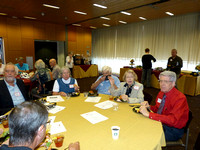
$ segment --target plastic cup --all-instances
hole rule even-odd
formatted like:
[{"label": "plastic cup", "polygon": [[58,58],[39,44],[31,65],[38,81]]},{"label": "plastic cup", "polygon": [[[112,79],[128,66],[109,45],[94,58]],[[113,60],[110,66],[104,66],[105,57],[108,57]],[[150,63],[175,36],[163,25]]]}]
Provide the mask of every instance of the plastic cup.
[{"label": "plastic cup", "polygon": [[88,92],[84,92],[84,97],[88,97]]},{"label": "plastic cup", "polygon": [[64,139],[64,136],[62,135],[57,135],[55,139],[54,140],[55,146],[58,147],[62,147]]},{"label": "plastic cup", "polygon": [[66,95],[66,99],[70,99],[71,95],[72,94],[68,93]]},{"label": "plastic cup", "polygon": [[119,138],[119,134],[120,128],[119,126],[112,126],[111,129],[112,133],[112,137],[115,141],[116,140]]},{"label": "plastic cup", "polygon": [[4,128],[8,128],[9,127],[8,122],[8,120],[3,120],[2,123],[4,127]]},{"label": "plastic cup", "polygon": [[113,110],[116,111],[118,110],[119,105],[117,103],[113,103]]}]

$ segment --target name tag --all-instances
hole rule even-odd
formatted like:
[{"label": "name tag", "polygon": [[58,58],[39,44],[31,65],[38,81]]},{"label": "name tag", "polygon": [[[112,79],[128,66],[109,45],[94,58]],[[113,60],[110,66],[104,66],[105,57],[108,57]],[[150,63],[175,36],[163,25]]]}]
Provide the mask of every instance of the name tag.
[{"label": "name tag", "polygon": [[157,102],[160,103],[161,103],[162,99],[158,98]]},{"label": "name tag", "polygon": [[71,84],[70,83],[69,88],[74,88],[74,86],[75,85]]},{"label": "name tag", "polygon": [[21,96],[20,95],[20,92],[16,92],[13,94],[17,97]]},{"label": "name tag", "polygon": [[139,88],[139,86],[134,86],[133,88],[136,90],[140,89]]}]

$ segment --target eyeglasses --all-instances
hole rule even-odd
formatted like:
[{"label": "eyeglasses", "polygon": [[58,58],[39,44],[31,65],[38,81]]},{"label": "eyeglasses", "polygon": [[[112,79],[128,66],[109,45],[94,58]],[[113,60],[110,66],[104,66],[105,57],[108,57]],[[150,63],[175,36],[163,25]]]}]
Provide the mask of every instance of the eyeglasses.
[{"label": "eyeglasses", "polygon": [[158,80],[158,82],[167,84],[171,82],[174,82],[172,81],[162,80]]}]

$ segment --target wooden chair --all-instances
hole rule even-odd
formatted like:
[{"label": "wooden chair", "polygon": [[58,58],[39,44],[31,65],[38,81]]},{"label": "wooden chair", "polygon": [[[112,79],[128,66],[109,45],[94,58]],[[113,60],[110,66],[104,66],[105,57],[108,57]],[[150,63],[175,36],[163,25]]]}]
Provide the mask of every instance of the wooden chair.
[{"label": "wooden chair", "polygon": [[189,126],[193,117],[192,114],[191,110],[190,112],[189,110],[189,118],[187,123],[185,127],[184,128],[184,133],[186,134],[185,143],[185,145],[182,140],[182,139],[177,140],[179,141],[170,141],[166,142],[166,147],[173,146],[181,146],[185,147],[185,150],[187,150],[188,146],[189,134]]},{"label": "wooden chair", "polygon": [[150,105],[153,98],[152,95],[144,91],[143,90],[144,97],[144,99],[146,102],[147,100]]}]

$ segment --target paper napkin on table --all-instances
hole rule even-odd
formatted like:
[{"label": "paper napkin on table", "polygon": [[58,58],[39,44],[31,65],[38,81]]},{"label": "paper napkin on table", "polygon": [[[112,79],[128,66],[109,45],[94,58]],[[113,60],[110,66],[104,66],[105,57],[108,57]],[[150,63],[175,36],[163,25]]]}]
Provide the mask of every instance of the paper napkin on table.
[{"label": "paper napkin on table", "polygon": [[91,111],[93,112],[84,113],[86,114],[81,114],[81,116],[93,124],[99,123],[99,122],[107,120],[108,118],[95,111]]}]

